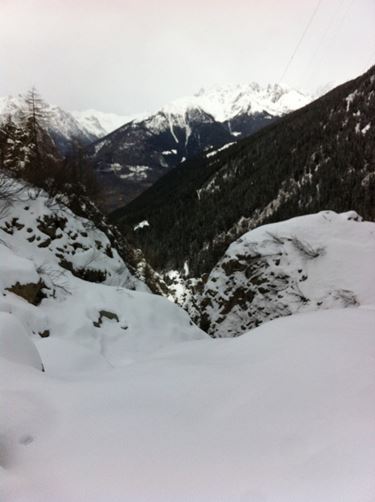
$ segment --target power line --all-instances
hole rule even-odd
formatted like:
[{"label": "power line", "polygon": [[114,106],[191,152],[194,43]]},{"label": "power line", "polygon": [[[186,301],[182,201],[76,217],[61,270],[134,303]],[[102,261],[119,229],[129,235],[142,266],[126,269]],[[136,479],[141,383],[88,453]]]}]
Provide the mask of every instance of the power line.
[{"label": "power line", "polygon": [[298,41],[293,53],[292,54],[279,80],[280,83],[283,80],[287,73],[300,47],[303,42],[306,35],[312,23],[318,12],[320,7],[323,0],[318,0],[318,2],[300,38]]},{"label": "power line", "polygon": [[329,40],[329,34],[335,31],[335,25],[337,25],[337,21],[339,18],[338,14],[344,5],[347,0],[338,0],[335,7],[334,11],[330,17],[329,22],[323,34],[320,38],[315,50],[314,51],[308,62],[307,67],[308,68],[312,67],[312,63],[316,58],[318,54],[320,54],[322,47],[326,45]]},{"label": "power line", "polygon": [[[335,25],[332,31],[331,36],[327,41],[326,46],[326,50],[321,56],[318,60],[314,72],[315,74],[320,66],[321,67],[323,62],[324,62],[328,55],[328,48],[332,49],[334,42],[341,30],[345,20],[355,0],[349,0],[343,13],[340,18],[337,16]],[[344,7],[345,0],[338,6],[337,14],[343,5]]]}]

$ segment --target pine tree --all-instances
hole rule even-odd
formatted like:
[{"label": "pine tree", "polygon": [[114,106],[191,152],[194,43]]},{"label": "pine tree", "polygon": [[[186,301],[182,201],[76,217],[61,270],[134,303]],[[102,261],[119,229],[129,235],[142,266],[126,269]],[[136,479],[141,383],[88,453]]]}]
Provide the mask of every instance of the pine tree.
[{"label": "pine tree", "polygon": [[25,131],[15,123],[10,115],[9,115],[5,121],[0,127],[0,166],[12,172],[17,172],[23,169],[25,162],[25,153],[24,149],[25,139]]},{"label": "pine tree", "polygon": [[48,112],[46,104],[34,87],[32,87],[27,93],[25,98],[26,108],[24,114],[23,123],[27,138],[27,146],[29,150],[29,167],[35,169],[41,164],[45,151],[45,143],[46,137],[45,130],[48,118]]}]

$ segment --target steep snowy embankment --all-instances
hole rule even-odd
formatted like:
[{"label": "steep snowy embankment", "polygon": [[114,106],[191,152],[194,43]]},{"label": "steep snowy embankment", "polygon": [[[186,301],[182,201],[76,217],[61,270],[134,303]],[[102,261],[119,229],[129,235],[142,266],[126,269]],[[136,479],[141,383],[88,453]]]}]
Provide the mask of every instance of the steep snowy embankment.
[{"label": "steep snowy embankment", "polygon": [[150,294],[147,287],[132,274],[107,236],[89,220],[78,217],[65,207],[48,199],[44,193],[36,194],[34,190],[25,189],[15,195],[13,202],[5,211],[0,221],[0,312],[11,314],[22,324],[27,334],[35,340],[51,338],[53,343],[73,342],[71,358],[75,355],[74,343],[88,350],[87,358],[98,354],[106,365],[121,364],[161,347],[181,341],[204,337],[203,333],[192,324],[187,314],[164,298]]}]

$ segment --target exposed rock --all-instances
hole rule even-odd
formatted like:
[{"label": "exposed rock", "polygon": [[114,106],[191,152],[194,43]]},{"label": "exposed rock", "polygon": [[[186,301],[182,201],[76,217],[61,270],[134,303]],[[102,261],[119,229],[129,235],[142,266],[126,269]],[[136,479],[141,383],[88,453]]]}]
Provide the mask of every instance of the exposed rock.
[{"label": "exposed rock", "polygon": [[[117,322],[119,322],[119,319],[117,314],[109,311],[104,310],[100,310],[102,311],[99,311],[99,316],[98,321],[94,321],[93,324],[94,326],[99,328],[102,324],[103,323],[103,319],[113,320]],[[122,327],[124,326],[120,327],[123,329],[127,329],[127,327]]]},{"label": "exposed rock", "polygon": [[9,291],[21,297],[30,303],[36,306],[40,304],[43,299],[47,297],[43,292],[43,288],[46,288],[44,283],[41,279],[38,283],[34,283],[22,284],[18,282],[14,285],[6,289]]}]

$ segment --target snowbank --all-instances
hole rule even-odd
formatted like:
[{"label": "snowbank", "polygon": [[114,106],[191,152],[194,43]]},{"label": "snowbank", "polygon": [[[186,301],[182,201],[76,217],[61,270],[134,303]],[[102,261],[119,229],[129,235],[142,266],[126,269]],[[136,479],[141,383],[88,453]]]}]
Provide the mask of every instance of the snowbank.
[{"label": "snowbank", "polygon": [[[292,500],[307,502],[326,501],[356,502],[375,499],[374,469],[375,404],[371,398],[375,392],[375,338],[374,334],[375,310],[360,308],[302,314],[270,322],[237,339],[200,340],[165,349],[133,364],[112,370],[97,366],[88,374],[72,373],[67,362],[66,373],[53,378],[10,363],[0,364],[0,390],[12,394],[0,416],[0,428],[5,448],[0,461],[0,499],[4,502],[53,502],[112,501],[251,501],[288,502]],[[56,347],[55,358],[64,359],[61,345]]]},{"label": "snowbank", "polygon": [[2,312],[0,312],[0,357],[12,362],[34,367],[39,370],[43,370],[43,365],[39,354],[35,346],[28,335],[25,329],[18,319],[13,315]]}]

